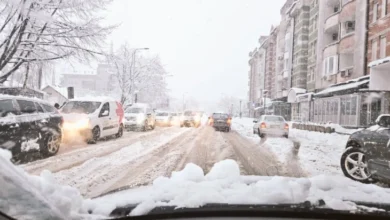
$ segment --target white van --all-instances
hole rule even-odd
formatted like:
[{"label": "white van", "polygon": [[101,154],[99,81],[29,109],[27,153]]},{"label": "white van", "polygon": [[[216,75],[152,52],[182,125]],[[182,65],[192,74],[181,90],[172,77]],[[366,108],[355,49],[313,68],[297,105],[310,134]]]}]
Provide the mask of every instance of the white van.
[{"label": "white van", "polygon": [[64,140],[79,138],[81,138],[89,143],[95,143],[100,138],[115,135],[119,138],[123,135],[123,122],[124,112],[121,103],[109,98],[96,98],[92,99],[82,99],[72,100],[68,102],[62,107],[60,111],[64,119],[63,131],[64,135]]}]

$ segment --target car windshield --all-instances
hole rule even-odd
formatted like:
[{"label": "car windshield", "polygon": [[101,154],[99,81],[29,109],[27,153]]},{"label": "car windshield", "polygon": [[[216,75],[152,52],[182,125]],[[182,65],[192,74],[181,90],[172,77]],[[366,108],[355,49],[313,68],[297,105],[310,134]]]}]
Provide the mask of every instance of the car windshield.
[{"label": "car windshield", "polygon": [[157,116],[169,116],[169,114],[165,112],[160,112],[155,115]]},{"label": "car windshield", "polygon": [[230,116],[228,114],[220,113],[213,113],[212,117],[216,119],[226,119]]},{"label": "car windshield", "polygon": [[101,104],[101,102],[83,101],[70,101],[63,106],[61,110],[62,113],[79,113],[90,114],[94,112],[98,109]]},{"label": "car windshield", "polygon": [[284,119],[282,117],[276,116],[265,116],[264,119],[265,121],[274,122],[284,122]]},{"label": "car windshield", "polygon": [[144,109],[142,108],[130,108],[125,111],[127,113],[144,113]]},{"label": "car windshield", "polygon": [[211,209],[216,212],[232,213],[238,208],[253,216],[260,208],[283,217],[298,218],[320,213],[327,217],[336,213],[351,215],[365,214],[367,220],[372,213],[390,217],[390,185],[390,0],[60,0],[0,0],[0,212],[17,219],[106,219],[133,216],[157,218],[154,214],[162,210],[166,216],[184,217],[175,214],[194,214]]}]

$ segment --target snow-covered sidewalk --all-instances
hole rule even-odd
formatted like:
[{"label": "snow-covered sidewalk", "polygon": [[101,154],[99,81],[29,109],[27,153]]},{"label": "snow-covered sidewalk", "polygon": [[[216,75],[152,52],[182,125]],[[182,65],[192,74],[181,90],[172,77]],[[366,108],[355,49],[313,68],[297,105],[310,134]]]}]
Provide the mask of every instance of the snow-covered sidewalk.
[{"label": "snow-covered sidewalk", "polygon": [[[345,145],[349,136],[335,133],[330,134],[294,129],[290,129],[289,139],[273,137],[269,138],[263,143],[259,141],[260,139],[257,134],[253,134],[253,119],[249,118],[234,118],[232,126],[232,129],[255,142],[260,142],[259,147],[266,147],[272,150],[278,156],[280,161],[287,164],[292,160],[298,160],[308,176],[324,174],[331,174],[342,175],[339,163],[341,155],[345,148]],[[297,140],[300,144],[300,148],[298,153],[294,158],[293,151],[293,142],[290,140]]]}]

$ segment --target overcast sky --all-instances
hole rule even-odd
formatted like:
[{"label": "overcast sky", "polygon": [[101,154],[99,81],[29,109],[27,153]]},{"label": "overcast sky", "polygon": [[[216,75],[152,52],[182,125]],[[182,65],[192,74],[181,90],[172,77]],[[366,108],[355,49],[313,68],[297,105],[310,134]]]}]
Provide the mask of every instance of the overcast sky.
[{"label": "overcast sky", "polygon": [[113,4],[109,9],[109,21],[122,24],[113,34],[112,38],[115,47],[126,40],[132,47],[149,47],[150,51],[144,53],[159,54],[169,73],[174,75],[168,81],[172,96],[179,98],[186,92],[200,102],[218,101],[223,94],[247,98],[248,85],[248,53],[258,46],[258,36],[268,34],[272,24],[278,24],[280,17],[280,9],[285,0],[153,0],[115,0]]}]

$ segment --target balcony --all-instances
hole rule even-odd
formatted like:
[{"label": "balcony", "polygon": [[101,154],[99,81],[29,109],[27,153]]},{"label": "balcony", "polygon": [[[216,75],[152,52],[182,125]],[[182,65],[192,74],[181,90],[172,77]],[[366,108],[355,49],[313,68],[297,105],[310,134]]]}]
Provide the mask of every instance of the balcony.
[{"label": "balcony", "polygon": [[328,30],[331,30],[335,28],[336,26],[338,29],[339,21],[339,17],[340,13],[338,12],[336,12],[326,19],[324,27],[324,29],[327,33]]},{"label": "balcony", "polygon": [[338,54],[338,46],[339,46],[338,42],[331,44],[325,47],[324,52],[323,50],[323,55],[324,57],[328,57],[333,56]]},{"label": "balcony", "polygon": [[356,12],[356,1],[354,0],[350,0],[344,4],[343,5],[340,14],[340,22],[343,23],[347,21],[353,21],[355,20]]},{"label": "balcony", "polygon": [[354,51],[355,43],[355,37],[354,33],[351,33],[347,35],[343,36],[339,43],[339,52],[342,53],[352,53]]}]

